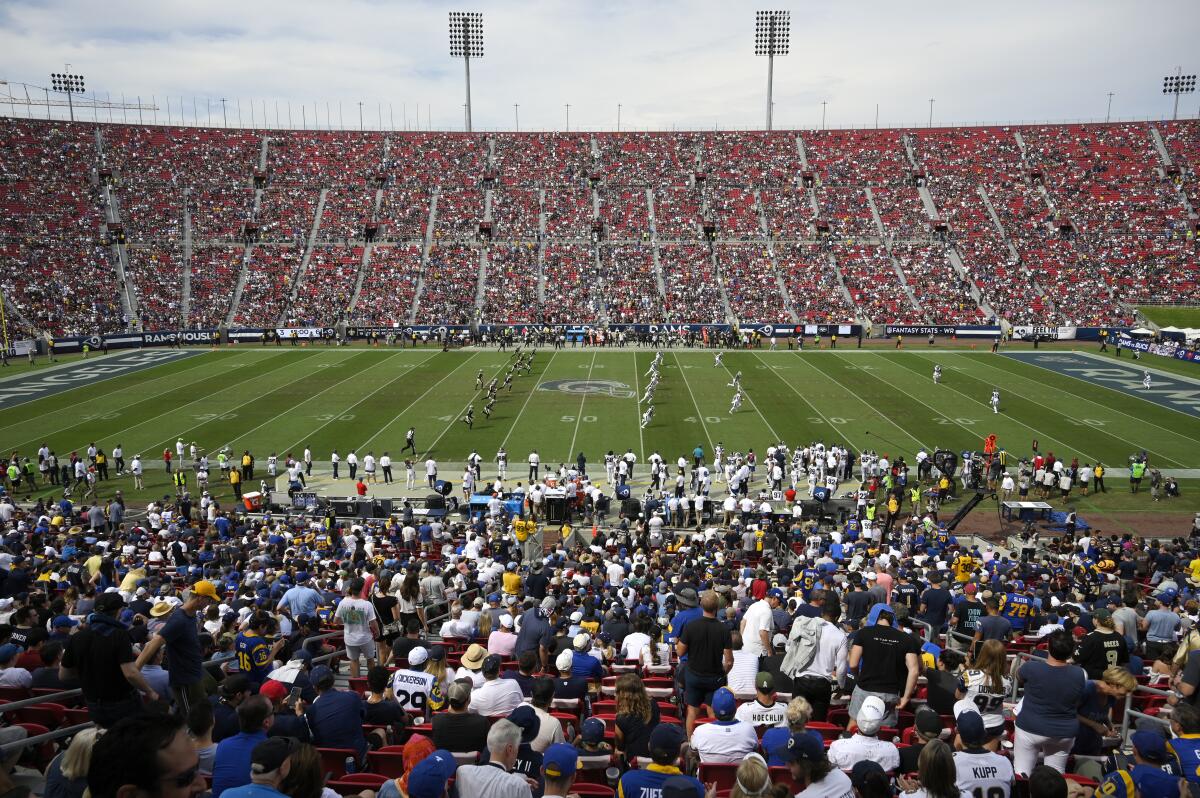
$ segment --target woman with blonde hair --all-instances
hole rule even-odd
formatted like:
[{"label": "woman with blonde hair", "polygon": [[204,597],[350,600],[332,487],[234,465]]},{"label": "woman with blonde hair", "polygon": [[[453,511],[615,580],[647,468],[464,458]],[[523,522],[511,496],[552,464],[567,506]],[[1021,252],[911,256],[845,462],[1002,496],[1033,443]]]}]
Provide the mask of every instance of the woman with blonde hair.
[{"label": "woman with blonde hair", "polygon": [[763,757],[757,753],[750,753],[741,763],[736,771],[735,784],[729,794],[729,798],[787,798],[791,793],[786,785],[772,785],[767,764]]},{"label": "woman with blonde hair", "polygon": [[628,758],[649,756],[649,742],[652,729],[660,723],[659,709],[656,702],[651,699],[640,676],[634,673],[626,673],[617,679],[615,685],[616,698],[615,739],[615,750]]},{"label": "woman with blonde hair", "polygon": [[44,798],[82,798],[87,788],[87,776],[91,761],[93,747],[99,736],[103,734],[103,729],[91,728],[82,731],[75,735],[69,747],[53,759],[45,772]]},{"label": "woman with blonde hair", "polygon": [[1106,668],[1100,679],[1089,682],[1078,710],[1079,727],[1072,749],[1072,755],[1100,755],[1104,748],[1103,742],[1105,737],[1117,736],[1113,723],[1113,710],[1124,703],[1124,699],[1137,688],[1136,678],[1125,668],[1116,665]]}]

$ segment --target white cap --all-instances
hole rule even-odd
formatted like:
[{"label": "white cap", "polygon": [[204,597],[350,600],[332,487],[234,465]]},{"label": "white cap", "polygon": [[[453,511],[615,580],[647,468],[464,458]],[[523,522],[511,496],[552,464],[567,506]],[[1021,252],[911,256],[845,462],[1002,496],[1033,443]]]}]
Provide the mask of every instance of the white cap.
[{"label": "white cap", "polygon": [[499,621],[502,627],[508,628],[512,628],[514,624],[514,619],[512,615],[506,613],[499,616]]},{"label": "white cap", "polygon": [[865,578],[870,581],[877,580],[877,573],[873,571],[870,571],[865,574]]},{"label": "white cap", "polygon": [[868,696],[863,700],[856,717],[857,724],[864,734],[873,734],[878,731],[887,712],[886,706],[882,700],[876,696]]},{"label": "white cap", "polygon": [[581,651],[585,650],[590,645],[591,641],[590,635],[584,632],[581,632],[574,637],[573,642],[574,648]]},{"label": "white cap", "polygon": [[561,672],[567,672],[572,668],[574,656],[572,651],[568,649],[559,654],[555,662],[557,669]]},{"label": "white cap", "polygon": [[572,613],[570,617],[570,622],[577,623],[583,620],[583,615],[581,611],[577,611]]},{"label": "white cap", "polygon": [[417,646],[410,650],[407,658],[409,666],[414,667],[422,665],[428,660],[429,652],[425,647]]}]

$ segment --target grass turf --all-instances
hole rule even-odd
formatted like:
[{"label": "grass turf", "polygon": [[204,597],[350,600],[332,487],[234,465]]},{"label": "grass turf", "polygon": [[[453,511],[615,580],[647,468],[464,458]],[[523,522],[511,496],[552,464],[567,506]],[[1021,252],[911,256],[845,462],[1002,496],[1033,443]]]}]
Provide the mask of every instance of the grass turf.
[{"label": "grass turf", "polygon": [[1200,327],[1200,307],[1180,307],[1148,306],[1144,305],[1137,308],[1149,319],[1160,326]]},{"label": "grass turf", "polygon": [[[874,350],[728,352],[720,369],[709,351],[667,351],[652,424],[641,431],[639,398],[653,353],[645,350],[541,350],[530,375],[515,379],[511,393],[503,389],[491,420],[474,388],[476,371],[502,376],[512,354],[492,350],[287,348],[227,348],[0,411],[0,447],[32,456],[44,441],[63,456],[94,441],[110,450],[119,442],[127,455],[143,454],[148,489],[134,494],[128,477],[103,484],[102,495],[119,487],[134,501],[169,492],[160,454],[180,437],[213,452],[224,445],[253,452],[263,474],[269,453],[300,455],[306,444],[313,448],[316,471],[327,471],[329,451],[391,452],[399,473],[405,429],[415,425],[420,455],[460,464],[474,447],[489,462],[501,444],[510,451],[510,480],[524,478],[527,453],[536,447],[546,464],[573,461],[580,452],[597,465],[606,451],[632,449],[642,463],[655,449],[670,461],[701,444],[710,457],[714,445],[760,452],[780,439],[794,446],[817,440],[912,457],[920,446],[978,450],[989,433],[1013,454],[1025,455],[1036,437],[1042,451],[1119,468],[1132,452],[1145,448],[1161,468],[1200,468],[1200,420],[1128,395],[984,351]],[[1200,509],[1200,481],[1182,480],[1183,499],[1151,505],[1147,495],[1130,496],[1126,485],[1113,478],[1108,495],[1077,500],[1080,510],[1169,512],[1182,516]],[[746,398],[741,410],[731,416],[729,380],[740,370]],[[596,393],[538,389],[539,384],[593,381]],[[1002,413],[995,416],[987,404],[993,385],[1002,389]],[[233,495],[214,467],[211,487],[219,498]],[[472,402],[477,415],[473,431],[459,420]],[[935,387],[930,376],[935,362],[944,366],[943,384]],[[1154,357],[1155,368],[1195,367]],[[454,482],[459,474],[442,470]]]}]

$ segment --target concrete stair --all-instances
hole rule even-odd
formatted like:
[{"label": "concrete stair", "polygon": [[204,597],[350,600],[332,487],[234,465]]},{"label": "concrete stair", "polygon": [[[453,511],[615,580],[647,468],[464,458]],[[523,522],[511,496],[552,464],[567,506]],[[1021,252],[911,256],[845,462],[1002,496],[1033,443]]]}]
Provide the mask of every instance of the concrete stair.
[{"label": "concrete stair", "polygon": [[425,271],[428,265],[429,258],[433,243],[438,198],[440,194],[440,187],[436,187],[430,197],[430,210],[424,237],[419,275],[408,317],[408,324],[414,324],[418,310],[421,296],[423,292]]},{"label": "concrete stair", "polygon": [[303,255],[292,278],[291,290],[285,308],[277,322],[279,326],[284,326],[300,289],[309,264],[319,231],[321,221],[329,189],[322,187]]}]

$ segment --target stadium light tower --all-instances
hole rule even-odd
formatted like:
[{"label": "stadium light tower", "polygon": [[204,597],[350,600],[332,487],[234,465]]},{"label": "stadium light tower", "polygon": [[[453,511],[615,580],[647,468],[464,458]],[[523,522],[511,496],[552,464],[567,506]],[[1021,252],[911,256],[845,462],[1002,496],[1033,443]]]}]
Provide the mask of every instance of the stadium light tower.
[{"label": "stadium light tower", "polygon": [[1192,94],[1195,90],[1197,77],[1195,74],[1187,75],[1182,74],[1182,67],[1177,67],[1177,73],[1173,76],[1165,76],[1163,80],[1163,94],[1174,94],[1174,103],[1173,120],[1177,119],[1180,94]]},{"label": "stadium light tower", "polygon": [[85,76],[70,73],[70,64],[66,64],[66,71],[62,73],[51,73],[52,87],[54,91],[66,93],[70,112],[70,121],[74,121],[72,94],[77,93],[84,93]]},{"label": "stadium light tower", "polygon": [[755,46],[755,55],[768,57],[766,128],[769,131],[773,129],[773,60],[775,56],[783,56],[788,54],[789,42],[790,12],[785,10],[779,11],[756,11]]},{"label": "stadium light tower", "polygon": [[450,53],[452,57],[460,57],[464,59],[466,87],[466,108],[465,121],[467,133],[472,131],[470,70],[469,63],[471,58],[479,58],[483,56],[483,29],[482,14],[478,12],[449,12],[449,27]]}]

